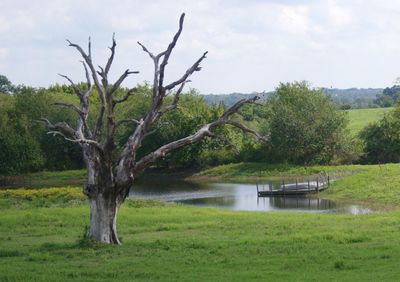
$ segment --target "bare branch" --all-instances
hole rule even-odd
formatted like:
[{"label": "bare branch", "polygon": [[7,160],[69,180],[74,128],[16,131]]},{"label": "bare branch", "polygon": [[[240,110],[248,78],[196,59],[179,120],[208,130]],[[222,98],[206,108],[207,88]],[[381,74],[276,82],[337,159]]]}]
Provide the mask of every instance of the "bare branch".
[{"label": "bare branch", "polygon": [[189,68],[181,78],[171,83],[164,87],[166,90],[170,90],[187,80],[194,72],[199,71],[201,70],[200,63],[205,59],[208,52],[204,52],[202,56]]},{"label": "bare branch", "polygon": [[104,72],[106,76],[107,76],[112,64],[114,58],[115,52],[116,43],[115,38],[115,33],[113,33],[112,40],[112,46],[110,47],[111,53],[111,54],[107,62]]},{"label": "bare branch", "polygon": [[261,135],[257,132],[256,131],[249,128],[238,122],[232,121],[228,121],[227,124],[231,125],[240,129],[245,132],[249,133],[253,135],[258,139],[266,143],[269,143],[270,141],[270,140],[267,136],[263,136]]},{"label": "bare branch", "polygon": [[164,76],[165,68],[168,63],[168,61],[173,49],[175,46],[183,29],[183,25],[185,14],[186,13],[182,13],[182,14],[179,21],[179,26],[178,30],[174,36],[172,41],[169,45],[166,51],[163,52],[158,55],[158,58],[162,56],[163,56],[163,60],[161,64],[160,65],[159,75],[158,88],[162,90],[164,80]]},{"label": "bare branch", "polygon": [[229,145],[235,153],[236,155],[240,155],[240,151],[238,147],[230,140],[226,137],[225,136],[217,135],[213,133],[211,133],[210,137],[212,137],[220,140]]},{"label": "bare branch", "polygon": [[114,104],[116,104],[124,102],[139,89],[137,87],[133,87],[135,88],[130,89],[125,95],[124,97],[120,99],[114,100]]},{"label": "bare branch", "polygon": [[151,58],[154,60],[157,58],[143,45],[143,44],[138,41],[137,40],[138,45],[140,45],[142,47],[143,51],[147,53],[150,57]]},{"label": "bare branch", "polygon": [[89,35],[88,40],[88,55],[91,60],[91,38]]},{"label": "bare branch", "polygon": [[108,95],[111,95],[120,87],[122,83],[128,75],[133,74],[137,74],[140,72],[138,71],[130,71],[128,68],[113,85],[111,89],[108,91]]},{"label": "bare branch", "polygon": [[65,122],[60,122],[53,124],[47,119],[43,118],[42,117],[39,121],[44,123],[47,129],[51,131],[62,131],[67,134],[71,136],[75,136],[76,131],[70,126]]},{"label": "bare branch", "polygon": [[73,88],[75,92],[78,96],[82,96],[81,90],[79,88],[68,76],[61,74],[57,74],[60,76],[68,80]]},{"label": "bare branch", "polygon": [[75,139],[65,138],[67,141],[74,142],[82,144],[87,144],[95,146],[95,147],[101,151],[103,151],[103,150],[99,143],[93,140],[87,139]]},{"label": "bare branch", "polygon": [[[85,60],[85,62],[87,58],[89,58],[88,56],[82,48],[77,44],[73,43],[69,40],[68,39],[66,40],[69,44],[69,46],[76,48],[81,55]],[[90,49],[90,37],[89,39],[89,51]]]},{"label": "bare branch", "polygon": [[101,146],[96,141],[87,139],[72,139],[65,136],[62,132],[56,131],[50,131],[46,133],[49,134],[53,134],[53,136],[56,135],[62,136],[65,140],[76,143],[85,144],[93,145],[94,146],[100,150],[102,150]]},{"label": "bare branch", "polygon": [[[96,72],[93,65],[91,55],[91,39],[89,36],[88,43],[88,54],[77,44],[73,43],[69,40],[67,39],[66,41],[68,42],[69,46],[74,47],[81,55],[85,62],[89,67],[90,71],[91,71],[93,80],[94,80],[95,84],[98,89],[99,93],[102,93],[103,91],[97,77]],[[86,65],[85,68],[85,69],[87,73],[88,73],[86,69]]]},{"label": "bare branch", "polygon": [[132,169],[134,174],[140,173],[147,167],[151,164],[162,158],[166,157],[166,155],[172,151],[187,145],[195,143],[199,141],[206,136],[210,136],[214,135],[210,132],[211,124],[206,124],[198,131],[191,135],[172,142],[162,146],[156,150],[149,154],[145,156],[133,165],[135,166]]},{"label": "bare branch", "polygon": [[161,116],[174,109],[177,108],[180,99],[180,95],[186,83],[190,81],[185,81],[181,83],[181,85],[175,94],[174,97],[172,104],[167,107],[159,113],[159,116]]},{"label": "bare branch", "polygon": [[82,113],[81,109],[79,109],[76,105],[72,104],[59,102],[56,102],[52,104],[52,105],[64,107],[69,108],[75,111],[80,115],[82,115]]},{"label": "bare branch", "polygon": [[164,126],[169,124],[169,122],[163,122],[154,129],[146,133],[143,138],[144,138],[157,132],[158,131]]},{"label": "bare branch", "polygon": [[141,123],[139,120],[133,119],[124,119],[122,120],[121,120],[117,122],[116,123],[115,127],[117,127],[125,123],[133,123],[137,124],[137,125]]},{"label": "bare branch", "polygon": [[225,112],[221,117],[221,118],[226,119],[228,118],[235,113],[245,104],[249,103],[251,104],[260,99],[261,98],[257,95],[251,98],[245,99],[240,100],[233,105],[232,107],[225,111]]},{"label": "bare branch", "polygon": [[84,61],[81,61],[81,62],[83,65],[85,72],[85,74],[87,82],[88,88],[91,88],[92,86],[90,78],[90,75],[86,65]]},{"label": "bare branch", "polygon": [[102,125],[106,102],[104,89],[100,83],[95,69],[92,62],[91,51],[91,41],[89,36],[88,45],[88,54],[77,44],[70,42],[72,41],[66,40],[69,44],[69,46],[76,48],[83,58],[90,70],[94,83],[99,94],[99,97],[102,105],[100,109],[99,114],[96,121],[96,125],[94,133],[94,136],[96,139],[100,132],[101,125]]},{"label": "bare branch", "polygon": [[102,127],[103,119],[105,111],[105,105],[102,105],[99,110],[99,113],[96,122],[95,126],[94,135],[95,138],[100,135],[101,127]]}]

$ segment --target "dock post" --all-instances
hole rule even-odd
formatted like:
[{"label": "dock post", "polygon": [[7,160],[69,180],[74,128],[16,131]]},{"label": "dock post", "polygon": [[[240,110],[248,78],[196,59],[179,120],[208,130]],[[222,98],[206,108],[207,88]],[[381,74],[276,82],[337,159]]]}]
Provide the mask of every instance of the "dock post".
[{"label": "dock post", "polygon": [[308,192],[310,192],[310,180],[308,178]]},{"label": "dock post", "polygon": [[298,189],[298,180],[296,178],[296,192]]},{"label": "dock post", "polygon": [[327,177],[328,183],[328,188],[330,185],[330,176],[328,174],[328,179]]},{"label": "dock post", "polygon": [[258,196],[259,194],[259,190],[258,183],[256,183],[257,193]]},{"label": "dock post", "polygon": [[282,185],[283,193],[285,196],[285,184],[284,180],[282,180]]},{"label": "dock post", "polygon": [[316,181],[317,185],[316,189],[318,193],[319,191],[319,181],[317,176]]}]

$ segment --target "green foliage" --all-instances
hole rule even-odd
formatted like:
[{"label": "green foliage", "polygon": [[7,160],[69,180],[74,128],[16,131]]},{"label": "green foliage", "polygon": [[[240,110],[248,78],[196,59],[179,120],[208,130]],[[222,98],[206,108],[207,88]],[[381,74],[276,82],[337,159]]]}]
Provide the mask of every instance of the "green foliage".
[{"label": "green foliage", "polygon": [[0,75],[0,93],[6,94],[10,94],[13,93],[16,87],[12,84],[6,76],[2,75]]},{"label": "green foliage", "polygon": [[[301,164],[337,162],[352,162],[359,157],[359,144],[343,130],[346,122],[344,111],[337,111],[328,97],[317,90],[313,90],[303,83],[287,83],[280,86],[274,94],[270,93],[267,106],[246,105],[232,118],[252,129],[271,136],[273,147],[255,140],[234,127],[227,125],[215,129],[215,134],[224,138],[218,139],[206,138],[200,142],[173,152],[155,165],[170,168],[203,167],[242,161],[251,162],[285,162]],[[79,145],[67,141],[60,136],[53,136],[48,134],[42,123],[36,122],[46,116],[52,123],[64,121],[74,127],[78,115],[71,109],[53,106],[56,101],[78,105],[79,101],[70,86],[62,85],[54,85],[46,89],[38,89],[20,86],[15,89],[13,95],[0,94],[0,129],[3,133],[0,137],[0,174],[15,174],[45,169],[50,170],[80,169],[84,166]],[[153,133],[145,138],[140,147],[137,159],[170,142],[187,136],[193,133],[203,125],[216,119],[227,109],[223,103],[208,106],[200,95],[196,91],[192,90],[181,96],[179,107],[162,117],[152,129]],[[145,116],[151,105],[152,94],[150,84],[138,85],[138,91],[125,103],[116,105],[115,120],[134,119],[139,120]],[[116,132],[117,151],[115,158],[137,126],[133,123],[123,123]],[[90,97],[91,108],[88,122],[93,128],[99,108],[98,96],[95,92]],[[351,123],[352,134],[361,127],[365,119]],[[240,155],[224,139],[228,139],[239,149]],[[116,95],[120,99],[126,89],[119,89]],[[352,121],[358,119],[349,110]],[[172,97],[167,97],[166,104],[172,103]],[[82,83],[77,87],[85,87]]]},{"label": "green foliage", "polygon": [[400,85],[397,85],[397,84],[390,87],[388,87],[384,89],[382,94],[378,95],[377,94],[377,98],[375,102],[380,106],[383,107],[391,107],[398,102],[398,98],[400,94]]},{"label": "green foliage", "polygon": [[17,133],[14,131],[8,130],[4,130],[0,136],[0,174],[13,174],[21,172],[33,171],[41,168],[44,161],[40,149],[38,142],[34,139],[29,134],[25,133]]},{"label": "green foliage", "polygon": [[264,131],[270,133],[273,149],[271,153],[276,160],[299,164],[326,164],[333,160],[339,150],[347,121],[346,117],[343,111],[338,111],[330,99],[319,90],[312,89],[304,82],[296,82],[294,83],[283,83],[277,88],[276,93],[269,98],[267,104],[270,109],[270,116],[269,123],[264,125]]},{"label": "green foliage", "polygon": [[400,160],[400,105],[397,105],[394,110],[386,114],[383,118],[367,127],[360,133],[360,138],[365,142],[364,150],[365,154],[363,158],[364,162],[376,163],[399,162]]},{"label": "green foliage", "polygon": [[[72,126],[76,123],[77,114],[69,109],[57,107],[52,104],[59,102],[78,104],[77,99],[71,88],[72,87],[55,85],[46,89],[37,89],[23,86],[17,87],[12,95],[0,94],[0,129],[2,133],[0,136],[0,174],[12,174],[21,173],[43,169],[56,170],[76,168],[82,168],[82,160],[80,148],[77,144],[66,141],[62,137],[49,135],[43,125],[39,120],[44,117],[53,122],[65,121]],[[96,116],[96,103],[93,101],[92,116]],[[92,119],[89,122],[93,123]]]},{"label": "green foliage", "polygon": [[41,167],[44,161],[39,142],[30,134],[29,125],[26,116],[20,116],[16,110],[16,102],[14,97],[9,95],[0,93],[0,133],[0,174],[11,174],[20,172],[24,172],[37,169]]}]

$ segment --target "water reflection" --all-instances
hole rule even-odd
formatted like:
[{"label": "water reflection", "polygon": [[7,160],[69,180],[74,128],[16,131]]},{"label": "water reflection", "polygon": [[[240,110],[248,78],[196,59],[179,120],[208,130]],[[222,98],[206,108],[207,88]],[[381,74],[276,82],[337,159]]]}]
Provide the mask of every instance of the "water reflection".
[{"label": "water reflection", "polygon": [[317,198],[311,198],[304,196],[266,197],[257,197],[256,185],[252,184],[222,183],[202,183],[180,182],[161,183],[153,182],[150,183],[135,185],[130,193],[131,197],[162,200],[165,201],[177,202],[196,206],[222,208],[237,210],[258,211],[285,211],[318,212],[335,212],[357,214],[364,214],[372,211],[357,205],[341,204],[329,200]]}]

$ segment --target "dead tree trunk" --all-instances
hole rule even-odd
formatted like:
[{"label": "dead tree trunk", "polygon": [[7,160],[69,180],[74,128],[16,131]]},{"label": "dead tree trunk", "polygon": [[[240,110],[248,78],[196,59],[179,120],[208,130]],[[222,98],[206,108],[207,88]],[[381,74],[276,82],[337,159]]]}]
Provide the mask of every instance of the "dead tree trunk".
[{"label": "dead tree trunk", "polygon": [[[120,207],[126,198],[135,177],[152,164],[163,158],[172,151],[187,145],[197,142],[206,137],[217,137],[231,145],[233,144],[223,136],[216,136],[213,129],[219,126],[228,125],[235,127],[253,135],[259,139],[269,143],[268,138],[260,135],[256,132],[235,121],[233,117],[240,107],[247,103],[255,103],[259,97],[241,100],[231,107],[216,120],[201,127],[198,131],[191,135],[164,145],[140,159],[136,159],[137,151],[144,139],[154,131],[154,127],[161,116],[175,109],[178,105],[181,92],[193,73],[201,70],[200,64],[206,57],[207,51],[178,79],[168,84],[164,80],[165,71],[171,54],[178,40],[183,28],[184,14],[179,19],[179,27],[167,49],[156,55],[152,53],[142,44],[138,42],[143,51],[147,53],[154,63],[154,72],[152,90],[152,101],[150,109],[140,120],[115,120],[114,112],[118,104],[128,101],[130,96],[135,94],[136,88],[129,89],[119,100],[115,94],[125,79],[130,75],[138,72],[127,69],[112,85],[108,80],[108,74],[114,59],[116,42],[113,36],[110,56],[105,66],[96,71],[92,59],[90,37],[87,52],[79,46],[67,40],[70,46],[75,48],[83,58],[83,66],[85,71],[87,88],[83,90],[79,87],[67,76],[61,75],[70,82],[80,101],[79,105],[60,103],[54,105],[70,108],[80,115],[75,128],[64,122],[53,123],[46,119],[42,119],[50,133],[59,135],[72,142],[76,142],[81,146],[87,170],[87,181],[82,192],[88,197],[90,205],[90,226],[89,235],[96,240],[106,243],[115,244],[120,244],[117,234],[117,215]],[[97,115],[95,126],[91,129],[87,122],[89,111],[89,95],[97,93],[101,106]],[[133,124],[133,133],[125,144],[116,144],[114,136],[120,125],[128,122]],[[168,94],[174,97],[171,104],[165,105],[164,101]],[[115,150],[119,146],[122,150],[120,155],[116,159]]]},{"label": "dead tree trunk", "polygon": [[84,192],[87,196],[89,200],[90,210],[90,223],[89,236],[94,239],[105,243],[120,244],[117,233],[117,216],[120,207],[126,198],[128,194],[131,182],[125,183],[124,187],[116,185],[114,179],[112,161],[96,150],[87,145],[82,145],[84,146],[83,150],[88,173],[88,181],[84,188]]}]

